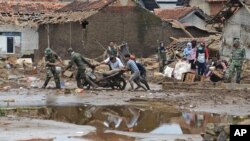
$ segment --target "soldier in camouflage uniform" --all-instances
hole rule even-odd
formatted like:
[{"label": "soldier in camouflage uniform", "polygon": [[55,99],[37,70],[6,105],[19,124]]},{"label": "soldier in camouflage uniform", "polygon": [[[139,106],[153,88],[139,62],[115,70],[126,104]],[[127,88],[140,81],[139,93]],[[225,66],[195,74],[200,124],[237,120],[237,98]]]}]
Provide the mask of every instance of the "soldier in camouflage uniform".
[{"label": "soldier in camouflage uniform", "polygon": [[94,66],[89,63],[81,54],[74,52],[72,48],[70,48],[69,47],[68,52],[71,56],[71,60],[69,64],[66,68],[65,70],[66,70],[72,67],[73,65],[73,63],[75,63],[78,69],[77,72],[75,79],[76,79],[78,88],[83,88],[83,85],[81,81],[82,78],[95,88],[98,86],[93,82],[87,77],[86,78],[86,74],[85,72],[86,68],[85,64],[86,64],[92,68],[94,68]]},{"label": "soldier in camouflage uniform", "polygon": [[236,83],[240,83],[242,67],[242,65],[246,55],[245,53],[245,49],[240,47],[240,41],[237,39],[235,39],[233,44],[234,48],[232,51],[232,56],[230,60],[230,64],[229,68],[226,73],[226,79],[229,81],[231,81],[233,75],[236,70]]},{"label": "soldier in camouflage uniform", "polygon": [[62,63],[62,61],[58,55],[50,48],[49,47],[45,49],[45,59],[47,72],[46,74],[46,78],[42,88],[46,88],[46,87],[50,80],[53,75],[55,83],[56,84],[56,88],[59,89],[61,88],[60,83],[60,79],[59,74],[60,73],[56,72],[56,65],[59,65],[55,62],[58,61],[61,63]]}]

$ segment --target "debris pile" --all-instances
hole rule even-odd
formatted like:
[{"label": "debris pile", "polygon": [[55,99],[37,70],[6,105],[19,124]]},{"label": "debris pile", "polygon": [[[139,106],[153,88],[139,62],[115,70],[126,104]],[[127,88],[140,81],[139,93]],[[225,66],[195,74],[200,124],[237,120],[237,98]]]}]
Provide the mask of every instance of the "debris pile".
[{"label": "debris pile", "polygon": [[208,123],[205,128],[205,133],[203,139],[205,141],[213,141],[215,140],[220,141],[224,141],[229,140],[230,132],[229,126],[228,124],[224,124],[220,123],[221,124]]},{"label": "debris pile", "polygon": [[[183,51],[187,44],[187,43],[193,41],[191,40],[195,40],[199,42],[201,39],[205,41],[206,45],[211,53],[210,54],[216,56],[211,56],[213,57],[217,57],[220,48],[222,44],[222,40],[221,42],[222,36],[219,34],[215,34],[217,35],[212,35],[208,37],[200,38],[185,38],[173,39],[174,41],[167,46],[166,49],[167,56],[173,60],[180,59],[183,57]],[[218,52],[217,53],[213,53],[216,52]]]},{"label": "debris pile", "polygon": [[[32,86],[30,81],[28,79],[30,78],[27,76],[26,78],[26,75],[31,75],[37,74],[36,70],[38,69],[34,66],[31,58],[18,58],[14,55],[9,55],[5,58],[2,58],[0,61],[0,81],[1,89],[5,88],[7,85],[11,85],[11,87],[17,87],[21,86],[26,85]],[[6,90],[8,89],[3,89]]]},{"label": "debris pile", "polygon": [[250,71],[250,60],[246,60],[243,64],[242,70],[243,70],[242,74],[241,78],[242,76],[242,80],[250,80],[250,75],[249,77]]}]

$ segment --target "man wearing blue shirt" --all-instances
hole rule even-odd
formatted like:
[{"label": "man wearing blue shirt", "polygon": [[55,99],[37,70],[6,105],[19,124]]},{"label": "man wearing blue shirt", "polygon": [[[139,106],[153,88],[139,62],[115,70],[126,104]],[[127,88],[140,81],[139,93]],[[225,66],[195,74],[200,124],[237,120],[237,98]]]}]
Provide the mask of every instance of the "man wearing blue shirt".
[{"label": "man wearing blue shirt", "polygon": [[124,56],[127,63],[126,66],[126,70],[130,70],[131,71],[131,75],[129,79],[129,82],[131,86],[131,90],[134,91],[134,87],[133,83],[134,81],[137,85],[139,89],[140,87],[144,89],[146,91],[147,89],[143,86],[141,85],[139,79],[140,81],[140,73],[139,69],[136,64],[134,60],[130,59],[130,54],[127,54]]}]

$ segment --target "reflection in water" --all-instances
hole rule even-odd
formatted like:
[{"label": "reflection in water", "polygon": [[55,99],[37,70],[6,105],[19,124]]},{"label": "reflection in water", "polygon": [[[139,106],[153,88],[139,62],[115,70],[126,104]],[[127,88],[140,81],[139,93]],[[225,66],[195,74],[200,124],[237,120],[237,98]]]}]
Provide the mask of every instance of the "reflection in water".
[{"label": "reflection in water", "polygon": [[116,128],[120,127],[121,123],[124,121],[126,125],[126,128],[130,130],[135,126],[137,125],[137,122],[139,118],[140,114],[140,110],[133,108],[128,108],[129,114],[131,114],[131,117],[124,117],[117,115],[115,115],[111,113],[109,113],[107,112],[102,114],[107,115],[107,117],[105,121],[103,123],[106,127],[110,127],[110,124],[113,123],[114,123],[115,127]]},{"label": "reflection in water", "polygon": [[164,124],[159,127],[150,132],[150,133],[157,134],[183,134],[182,131],[182,130],[179,124]]},{"label": "reflection in water", "polygon": [[242,120],[237,117],[207,113],[185,112],[182,113],[175,110],[167,111],[147,108],[143,107],[125,106],[80,106],[62,107],[54,106],[52,107],[48,107],[50,110],[48,118],[49,119],[61,121],[68,122],[81,125],[91,125],[97,127],[97,134],[103,134],[104,130],[109,129],[113,130],[128,131],[148,133],[157,134],[199,134],[204,131],[205,125],[208,123],[236,123]]},{"label": "reflection in water", "polygon": [[82,138],[88,139],[92,141],[135,141],[135,138],[133,137],[129,137],[124,135],[120,135],[113,133],[102,133],[96,132],[98,133],[90,133],[86,135],[85,134]]}]

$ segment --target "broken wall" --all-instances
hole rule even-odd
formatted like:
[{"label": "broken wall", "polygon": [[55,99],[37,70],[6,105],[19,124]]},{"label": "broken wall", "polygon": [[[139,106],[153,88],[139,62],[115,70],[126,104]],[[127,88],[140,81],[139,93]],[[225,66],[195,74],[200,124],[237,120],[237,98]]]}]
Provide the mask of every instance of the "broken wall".
[{"label": "broken wall", "polygon": [[250,58],[250,18],[250,14],[248,10],[243,7],[234,15],[227,21],[223,30],[223,35],[224,39],[221,52],[223,56],[230,56],[233,48],[233,40],[236,38],[240,39],[241,45],[243,47],[246,49],[246,56],[249,60]]},{"label": "broken wall", "polygon": [[[1,43],[0,48],[1,48],[0,52],[0,56],[4,57],[7,53],[7,48],[6,50],[7,44],[7,38],[5,37],[13,37],[14,39],[14,53],[19,56],[21,56],[25,54],[30,54],[34,53],[34,49],[38,49],[38,35],[37,28],[25,27],[16,26],[12,25],[0,25],[0,33]],[[20,36],[15,36],[12,34],[13,32],[18,33],[20,33]]]},{"label": "broken wall", "polygon": [[[171,27],[171,24],[167,23],[163,23],[160,19],[151,13],[139,7],[135,6],[110,6],[98,12],[98,13],[88,19],[89,24],[88,24],[86,29],[82,29],[82,25],[78,22],[67,23],[63,24],[50,24],[50,44],[53,49],[61,56],[64,58],[68,57],[66,52],[67,48],[71,46],[77,51],[83,54],[88,57],[93,58],[97,57],[103,54],[104,48],[98,43],[100,43],[106,48],[111,40],[119,44],[123,41],[125,41],[128,43],[131,53],[135,53],[137,56],[141,56],[146,57],[155,53],[156,52],[157,40],[164,40],[167,44],[171,42],[169,37],[188,37],[181,29],[176,29]],[[41,25],[38,30],[39,34],[39,49],[37,52],[36,56],[39,60],[43,55],[43,51],[48,45],[48,36],[46,28],[46,25]],[[71,26],[71,35],[70,32],[70,24]]]}]

